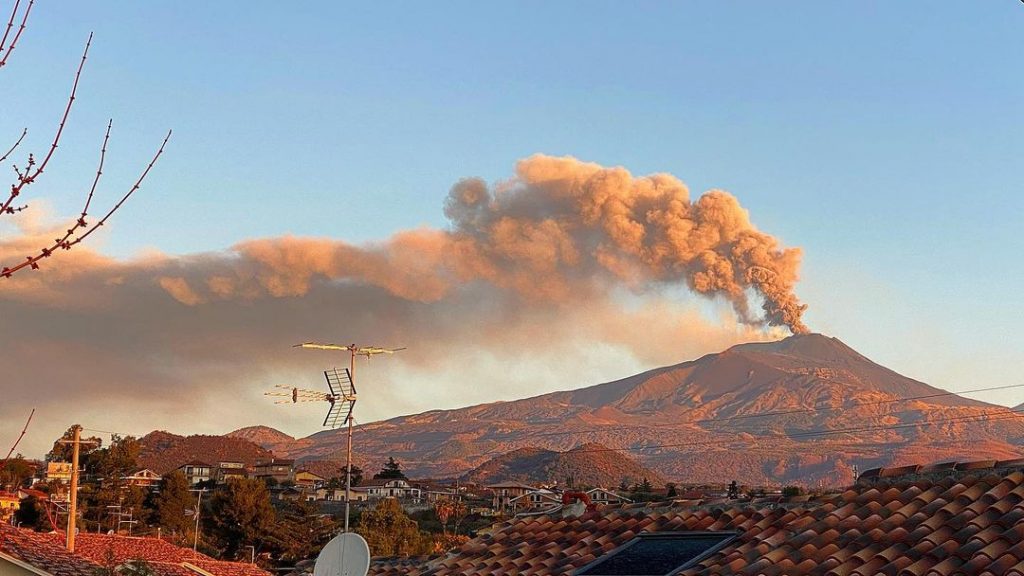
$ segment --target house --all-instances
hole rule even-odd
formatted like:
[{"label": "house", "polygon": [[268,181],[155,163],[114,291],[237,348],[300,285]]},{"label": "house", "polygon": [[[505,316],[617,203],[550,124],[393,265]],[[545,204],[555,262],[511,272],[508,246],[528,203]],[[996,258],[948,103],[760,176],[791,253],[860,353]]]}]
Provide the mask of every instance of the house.
[{"label": "house", "polygon": [[595,505],[615,505],[632,502],[633,501],[610,490],[602,488],[594,488],[587,491],[586,493]]},{"label": "house", "polygon": [[536,490],[536,488],[519,482],[510,481],[486,486],[493,492],[492,505],[492,509],[499,512],[510,510],[509,503],[513,498],[519,497]]},{"label": "house", "polygon": [[326,479],[307,470],[297,470],[294,475],[294,481],[296,485],[311,488],[318,488],[326,483]]},{"label": "house", "polygon": [[279,483],[294,480],[294,460],[290,459],[270,459],[272,460],[256,463],[251,477],[263,479],[271,478]]},{"label": "house", "polygon": [[45,479],[49,482],[55,480],[67,483],[70,482],[72,474],[72,464],[69,462],[48,462],[45,475]]},{"label": "house", "polygon": [[210,557],[159,539],[84,533],[77,534],[75,553],[68,552],[64,546],[64,535],[56,533],[39,533],[6,525],[0,525],[0,576],[86,576],[99,573],[106,568],[123,566],[137,560],[144,560],[153,572],[153,576],[270,576],[270,574],[254,564],[216,560]]},{"label": "house", "polygon": [[508,507],[512,513],[535,513],[543,511],[547,511],[562,505],[561,495],[550,489],[545,488],[541,488],[513,498],[508,501]]},{"label": "house", "polygon": [[176,468],[184,474],[190,486],[193,486],[201,482],[209,482],[213,476],[213,466],[207,463],[199,461],[193,461]]},{"label": "house", "polygon": [[412,487],[405,479],[377,479],[369,481],[363,483],[359,488],[364,489],[370,499],[378,499],[388,497],[403,499],[420,500],[422,493],[421,489]]},{"label": "house", "polygon": [[682,503],[678,501],[626,504],[595,509],[577,516],[565,507],[543,516],[524,517],[498,525],[445,556],[437,558],[408,559],[400,572],[395,572],[391,558],[374,559],[369,574],[379,576],[402,573],[408,576],[515,574],[527,576],[635,574],[693,576],[731,575],[746,576],[953,576],[1024,576],[1024,459],[876,469],[863,473],[854,486],[834,494],[738,500],[716,499]]},{"label": "house", "polygon": [[[339,501],[343,502],[345,499],[345,488],[336,489],[319,488],[315,490],[316,500],[321,501]],[[350,488],[351,502],[364,502],[368,500],[369,496],[365,488],[357,487]]]},{"label": "house", "polygon": [[147,488],[155,486],[159,484],[161,480],[161,476],[155,472],[149,469],[140,469],[125,477],[124,480],[127,485],[143,487]]},{"label": "house", "polygon": [[244,478],[248,475],[244,462],[230,461],[223,461],[218,463],[216,474],[215,474],[217,483],[225,483],[232,478]]},{"label": "house", "polygon": [[17,493],[15,493],[0,491],[0,522],[9,522],[20,506],[21,499]]}]

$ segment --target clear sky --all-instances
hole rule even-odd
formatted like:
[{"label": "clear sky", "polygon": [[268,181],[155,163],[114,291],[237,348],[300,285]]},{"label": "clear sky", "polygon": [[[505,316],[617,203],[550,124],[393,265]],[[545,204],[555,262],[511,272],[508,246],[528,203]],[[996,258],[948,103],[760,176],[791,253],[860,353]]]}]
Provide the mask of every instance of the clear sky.
[{"label": "clear sky", "polygon": [[[126,206],[96,248],[119,259],[157,251],[177,255],[224,250],[245,239],[285,235],[329,237],[357,243],[384,239],[401,229],[448,226],[441,206],[453,183],[470,175],[494,182],[512,176],[516,160],[540,152],[628,168],[634,175],[669,171],[688,184],[693,194],[720,187],[736,194],[758,227],[805,251],[797,293],[810,307],[805,319],[812,328],[838,337],[876,361],[937,386],[957,390],[1024,382],[1024,333],[1021,329],[1024,230],[1024,4],[1016,0],[977,2],[550,2],[484,3],[78,2],[38,1],[25,36],[0,82],[0,134],[15,135],[27,125],[32,149],[44,149],[88,32],[96,35],[62,154],[36,191],[57,214],[73,214],[94,168],[96,149],[108,116],[115,122],[105,191],[112,196],[130,183],[168,127],[176,130],[166,155],[140,194]],[[1023,389],[977,397],[1010,405],[1024,402]]]}]

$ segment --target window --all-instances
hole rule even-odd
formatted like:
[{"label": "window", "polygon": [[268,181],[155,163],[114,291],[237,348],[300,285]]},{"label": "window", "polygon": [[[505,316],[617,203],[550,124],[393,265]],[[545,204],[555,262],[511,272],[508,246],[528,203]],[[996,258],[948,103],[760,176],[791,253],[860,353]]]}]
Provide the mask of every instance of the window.
[{"label": "window", "polygon": [[663,532],[642,534],[633,540],[575,572],[575,576],[671,576],[694,564],[725,546],[738,536],[735,532]]}]

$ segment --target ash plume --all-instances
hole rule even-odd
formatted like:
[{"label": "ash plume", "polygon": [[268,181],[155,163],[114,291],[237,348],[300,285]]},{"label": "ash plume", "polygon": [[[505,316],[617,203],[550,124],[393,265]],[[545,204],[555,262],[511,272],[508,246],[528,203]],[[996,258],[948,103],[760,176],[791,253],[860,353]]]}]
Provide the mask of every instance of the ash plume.
[{"label": "ash plume", "polygon": [[[599,283],[605,287],[620,282],[639,290],[656,284],[684,282],[694,293],[728,298],[742,322],[787,327],[795,334],[809,331],[800,319],[805,307],[793,293],[800,261],[800,249],[780,247],[777,238],[757,230],[735,197],[723,191],[713,189],[691,202],[686,185],[668,173],[635,178],[622,167],[608,168],[567,157],[559,158],[537,155],[518,162],[516,179],[490,189],[481,179],[464,179],[453,188],[446,201],[445,213],[453,224],[452,241],[470,277],[479,276],[497,285],[556,298],[585,294]],[[763,299],[764,317],[758,318],[751,312],[747,292],[752,289]]]}]

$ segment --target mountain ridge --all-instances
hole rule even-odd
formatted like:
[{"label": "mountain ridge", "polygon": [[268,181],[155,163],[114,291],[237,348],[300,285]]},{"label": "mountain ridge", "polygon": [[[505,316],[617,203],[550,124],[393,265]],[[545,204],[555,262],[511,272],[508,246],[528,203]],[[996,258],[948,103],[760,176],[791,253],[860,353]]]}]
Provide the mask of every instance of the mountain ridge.
[{"label": "mountain ridge", "polygon": [[[1018,458],[1024,433],[1024,419],[992,419],[990,414],[1006,408],[951,394],[877,364],[836,338],[808,333],[773,342],[739,344],[719,352],[604,383],[513,400],[401,416],[358,426],[354,458],[364,470],[374,470],[390,455],[398,459],[413,477],[450,477],[464,474],[494,457],[527,447],[563,453],[580,444],[597,443],[629,454],[645,466],[674,481],[823,482],[845,483],[852,480],[853,470],[908,460],[927,461],[969,454],[973,457]],[[344,445],[343,431],[327,430],[290,442],[278,431],[273,452],[303,460],[340,459]]]},{"label": "mountain ridge", "polygon": [[[488,457],[530,446],[564,452],[580,442],[595,442],[630,452],[644,464],[677,481],[716,481],[733,476],[750,481],[850,481],[854,464],[861,468],[889,463],[905,454],[925,460],[963,452],[999,457],[1016,457],[1024,428],[1018,421],[965,422],[1005,408],[961,397],[901,375],[874,362],[836,338],[809,333],[773,342],[740,344],[718,353],[588,387],[558,391],[522,399],[407,415],[360,426],[356,457],[365,463],[368,455],[390,454],[404,461],[412,471],[431,476],[453,475],[479,465]],[[323,431],[305,438],[311,443],[289,453],[303,457],[327,457],[339,447],[337,431]],[[866,427],[875,429],[829,436],[829,432]],[[816,431],[826,433],[818,438],[807,436]],[[648,448],[662,443],[678,445]]]}]

